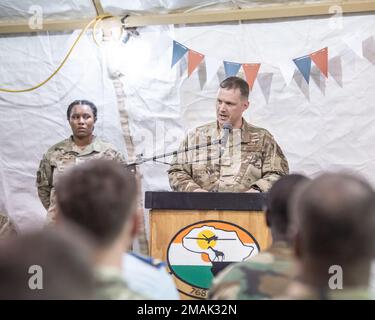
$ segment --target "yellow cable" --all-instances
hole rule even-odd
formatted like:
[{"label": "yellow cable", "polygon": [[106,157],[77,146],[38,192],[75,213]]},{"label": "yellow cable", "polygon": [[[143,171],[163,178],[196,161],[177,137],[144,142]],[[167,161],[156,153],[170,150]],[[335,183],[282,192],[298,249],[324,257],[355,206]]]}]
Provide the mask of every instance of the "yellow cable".
[{"label": "yellow cable", "polygon": [[[88,23],[83,30],[82,30],[77,38],[69,50],[67,54],[59,66],[47,79],[40,83],[30,88],[26,89],[17,90],[13,89],[4,89],[0,88],[0,92],[17,93],[25,92],[29,92],[34,90],[42,86],[52,79],[60,70],[63,66],[69,57],[71,53],[82,36],[95,21],[95,26],[99,20],[100,21],[105,18],[112,17],[109,15],[99,15]],[[97,45],[99,44],[97,42],[94,36],[94,39]]]}]

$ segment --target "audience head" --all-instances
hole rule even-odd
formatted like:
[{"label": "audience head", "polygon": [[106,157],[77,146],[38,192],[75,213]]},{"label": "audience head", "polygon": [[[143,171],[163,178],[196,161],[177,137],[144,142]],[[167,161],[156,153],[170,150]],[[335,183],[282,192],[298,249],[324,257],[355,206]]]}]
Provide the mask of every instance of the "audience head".
[{"label": "audience head", "polygon": [[75,223],[89,233],[97,245],[101,247],[105,247],[110,246],[119,239],[127,238],[125,245],[129,245],[136,233],[137,221],[136,208],[137,204],[138,186],[135,174],[117,162],[110,160],[97,159],[89,161],[83,164],[74,167],[66,172],[59,180],[56,187],[57,202],[59,213],[62,218]]},{"label": "audience head", "polygon": [[328,173],[320,176],[305,186],[297,194],[292,204],[293,230],[295,234],[295,243],[297,256],[305,268],[312,270],[318,274],[317,270],[321,269],[323,274],[329,276],[328,272],[329,266],[336,265],[343,267],[344,277],[350,285],[356,285],[359,276],[363,276],[364,281],[368,281],[370,262],[373,256],[373,247],[375,235],[375,193],[371,186],[363,179],[348,173]]},{"label": "audience head", "polygon": [[5,239],[0,244],[0,300],[7,299],[88,299],[94,298],[94,278],[91,263],[91,257],[87,246],[83,245],[84,239],[72,234],[61,233],[56,230],[46,230],[42,232],[25,234]]},{"label": "audience head", "polygon": [[298,174],[291,174],[283,176],[277,181],[273,185],[267,195],[266,202],[266,219],[268,227],[270,227],[272,232],[273,240],[286,240],[289,228],[290,216],[290,201],[292,196],[300,186],[309,181],[308,177]]}]

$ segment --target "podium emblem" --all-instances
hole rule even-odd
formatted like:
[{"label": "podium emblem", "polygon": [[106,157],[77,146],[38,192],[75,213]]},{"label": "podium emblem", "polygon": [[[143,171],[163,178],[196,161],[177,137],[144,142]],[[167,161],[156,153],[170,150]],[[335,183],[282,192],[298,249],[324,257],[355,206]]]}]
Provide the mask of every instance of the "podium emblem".
[{"label": "podium emblem", "polygon": [[205,220],[189,225],[178,231],[172,239],[168,247],[167,254],[167,258],[168,266],[177,283],[179,289],[185,294],[191,297],[201,299],[207,298],[207,292],[211,285],[214,276],[231,263],[243,261],[255,255],[259,252],[260,248],[258,243],[253,235],[241,227],[232,223],[218,220]]}]

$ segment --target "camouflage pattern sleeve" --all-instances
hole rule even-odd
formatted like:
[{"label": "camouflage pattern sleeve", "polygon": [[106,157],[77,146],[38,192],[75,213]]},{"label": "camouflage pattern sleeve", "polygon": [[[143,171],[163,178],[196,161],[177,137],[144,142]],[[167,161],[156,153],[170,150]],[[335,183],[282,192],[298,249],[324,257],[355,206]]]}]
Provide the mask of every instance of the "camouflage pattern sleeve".
[{"label": "camouflage pattern sleeve", "polygon": [[127,163],[123,154],[110,144],[104,144],[106,145],[102,148],[105,148],[105,150],[102,155],[103,158],[106,159],[115,161],[119,163],[124,167],[127,168]]},{"label": "camouflage pattern sleeve", "polygon": [[45,154],[40,163],[39,168],[37,172],[37,178],[36,185],[38,190],[38,194],[41,201],[43,205],[46,209],[48,209],[50,205],[50,196],[52,188],[52,177],[53,171],[49,161]]},{"label": "camouflage pattern sleeve", "polygon": [[13,235],[16,235],[17,233],[15,226],[12,222],[7,215],[5,215],[0,212],[0,240],[5,239]]},{"label": "camouflage pattern sleeve", "polygon": [[[189,156],[187,152],[183,152],[178,155],[174,156],[170,167],[168,171],[169,182],[171,187],[173,191],[186,192],[192,192],[197,189],[202,188],[193,180],[192,173],[192,165],[189,161]],[[187,136],[181,144],[178,151],[184,151],[188,146],[189,136]]]},{"label": "camouflage pattern sleeve", "polygon": [[127,163],[122,153],[118,151],[116,151],[114,159],[115,160],[120,163],[124,165],[125,167],[127,164]]},{"label": "camouflage pattern sleeve", "polygon": [[127,164],[124,157],[122,153],[117,150],[112,144],[104,143],[106,144],[101,145],[101,147],[103,151],[102,156],[104,159],[113,160],[125,166],[127,165]]},{"label": "camouflage pattern sleeve", "polygon": [[263,192],[267,192],[271,187],[280,177],[289,173],[289,168],[287,160],[280,147],[275,140],[271,134],[266,133],[264,137],[263,146],[263,149],[262,178],[254,182],[251,186]]},{"label": "camouflage pattern sleeve", "polygon": [[241,283],[244,279],[243,274],[236,268],[236,264],[228,267],[221,272],[214,278],[213,283],[209,291],[208,299],[213,300],[239,300],[239,295],[241,288]]}]

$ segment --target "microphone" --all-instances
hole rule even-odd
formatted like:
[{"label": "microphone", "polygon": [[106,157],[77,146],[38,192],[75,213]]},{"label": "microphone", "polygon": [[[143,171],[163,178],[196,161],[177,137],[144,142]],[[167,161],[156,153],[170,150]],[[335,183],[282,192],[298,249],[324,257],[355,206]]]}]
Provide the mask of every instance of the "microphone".
[{"label": "microphone", "polygon": [[229,123],[224,123],[223,126],[223,132],[224,130],[223,136],[220,140],[220,156],[222,156],[225,150],[228,139],[229,138],[229,134],[232,130],[232,125]]}]

